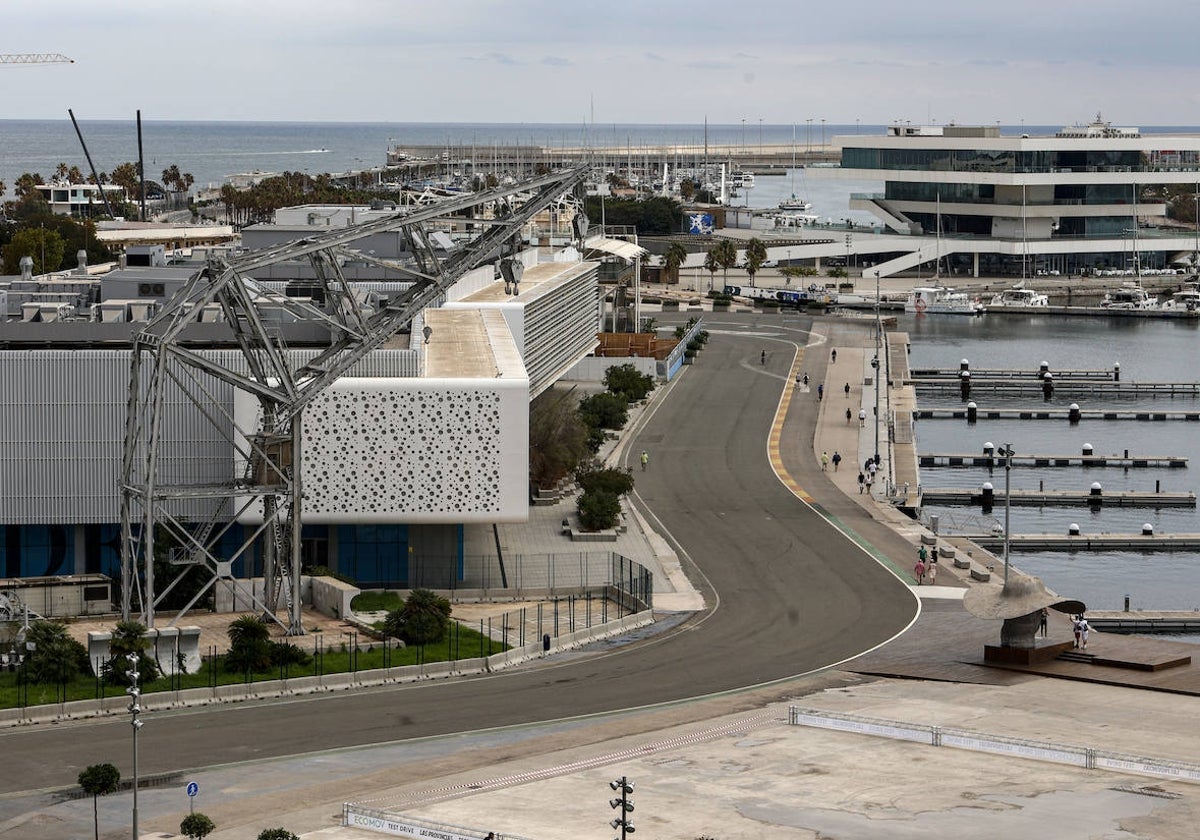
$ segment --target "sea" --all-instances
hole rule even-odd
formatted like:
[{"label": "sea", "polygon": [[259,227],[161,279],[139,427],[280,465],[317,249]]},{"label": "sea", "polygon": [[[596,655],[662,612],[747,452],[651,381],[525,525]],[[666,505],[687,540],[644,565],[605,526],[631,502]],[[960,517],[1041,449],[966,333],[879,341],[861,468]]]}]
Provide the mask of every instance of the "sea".
[{"label": "sea", "polygon": [[[806,119],[792,125],[765,125],[750,120],[732,125],[385,123],[143,121],[143,143],[148,177],[174,164],[193,175],[197,187],[218,186],[233,174],[256,172],[336,173],[382,165],[389,146],[429,145],[480,153],[493,145],[530,144],[553,148],[702,145],[744,148],[789,145],[801,152],[828,142],[836,135],[884,133],[883,125],[826,124]],[[1200,327],[1194,323],[1135,319],[1057,319],[1041,315],[989,316],[971,319],[949,316],[901,316],[899,326],[912,336],[912,365],[954,367],[965,357],[977,368],[1035,368],[1046,360],[1052,369],[1107,368],[1119,361],[1123,380],[1192,382],[1200,379],[1196,364]],[[1199,490],[1200,434],[1186,422],[1086,421],[1076,426],[1050,421],[982,421],[921,420],[916,427],[919,451],[981,451],[985,442],[1010,443],[1021,452],[1077,452],[1088,442],[1096,452],[1188,456],[1188,469],[1012,469],[1012,487],[1084,489],[1097,480],[1107,489]],[[1085,601],[1092,609],[1121,609],[1127,596],[1133,609],[1200,609],[1200,554],[1191,552],[1043,554],[1022,552],[1012,556],[1013,565],[1041,577],[1055,592]],[[1064,533],[1073,522],[1086,533],[1139,531],[1148,522],[1159,533],[1200,533],[1200,515],[1194,509],[1014,508],[1011,513],[1013,533]],[[23,171],[49,176],[60,162],[86,170],[88,165],[71,121],[0,121],[0,178],[10,188]],[[794,193],[813,203],[812,213],[831,220],[871,221],[871,216],[848,209],[850,193],[880,191],[882,182],[810,177],[803,167],[763,177],[733,202],[769,209]],[[98,170],[107,171],[138,156],[136,125],[130,121],[80,120],[80,130]],[[976,487],[989,480],[1001,488],[1004,475],[969,469],[924,469],[924,486]],[[1003,512],[939,509],[944,526],[972,530],[990,526]],[[1130,407],[1134,402],[1060,396],[1052,404],[1079,402],[1083,408]],[[1193,398],[1145,400],[1151,408],[1200,408]],[[1002,134],[1051,134],[1062,126],[1001,126]],[[1141,127],[1144,133],[1200,133],[1200,128],[1183,126]],[[957,404],[957,395],[922,402]],[[989,396],[980,405],[1004,405],[1006,400]]]}]

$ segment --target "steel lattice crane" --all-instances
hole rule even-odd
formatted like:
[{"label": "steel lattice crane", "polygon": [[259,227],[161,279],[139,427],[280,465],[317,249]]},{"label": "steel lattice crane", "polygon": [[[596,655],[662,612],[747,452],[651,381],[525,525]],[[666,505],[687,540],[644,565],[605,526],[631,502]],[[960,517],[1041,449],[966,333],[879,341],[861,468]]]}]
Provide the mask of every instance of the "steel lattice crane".
[{"label": "steel lattice crane", "polygon": [[[302,634],[300,603],[301,468],[301,411],[372,350],[380,347],[469,272],[498,258],[505,277],[519,271],[520,262],[509,257],[524,226],[540,213],[580,187],[587,169],[560,170],[522,183],[455,197],[428,206],[410,207],[386,218],[319,233],[287,244],[227,258],[214,255],[140,332],[134,334],[122,469],[122,618],[128,621],[137,602],[143,623],[153,628],[155,607],[171,588],[157,591],[154,579],[155,540],[173,541],[172,562],[204,566],[210,577],[175,621],[220,581],[232,586],[231,563],[249,556],[254,544],[262,545],[264,592],[250,594],[256,608],[272,621],[281,597],[288,607],[287,633]],[[340,259],[357,240],[388,231],[401,233],[413,264],[389,266],[412,280],[412,287],[374,312],[363,313],[355,302],[354,290],[341,271]],[[233,447],[235,466],[203,483],[181,469],[181,442],[168,440],[167,420],[184,412],[205,418],[212,438]],[[197,312],[214,305],[220,308],[237,344],[236,363],[226,364],[184,342],[184,331]],[[296,259],[308,259],[323,293],[324,305],[276,293],[251,278],[265,267]],[[322,325],[330,330],[330,343],[305,362],[292,352],[262,315],[263,307],[282,309],[296,320]],[[469,219],[476,238],[443,260],[436,255],[429,227],[449,219]],[[216,394],[231,387],[257,399],[261,419],[256,430],[242,436]],[[232,524],[253,509],[263,516],[238,549],[220,548]],[[581,213],[574,218],[577,236],[586,236],[587,218]]]},{"label": "steel lattice crane", "polygon": [[74,60],[59,53],[31,53],[27,54],[0,54],[0,64],[74,64]]}]

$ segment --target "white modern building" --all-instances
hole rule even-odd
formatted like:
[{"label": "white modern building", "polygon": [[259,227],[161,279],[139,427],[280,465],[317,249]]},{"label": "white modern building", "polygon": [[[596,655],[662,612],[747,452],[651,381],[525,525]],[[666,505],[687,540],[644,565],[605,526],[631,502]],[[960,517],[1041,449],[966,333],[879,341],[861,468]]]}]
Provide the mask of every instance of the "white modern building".
[{"label": "white modern building", "polygon": [[78,184],[55,180],[47,184],[37,185],[36,189],[49,203],[51,211],[57,215],[67,215],[77,217],[90,217],[104,212],[105,206],[101,191],[112,202],[123,202],[125,198],[124,190],[119,186],[112,184],[97,185],[88,183]]},{"label": "white modern building", "polygon": [[1195,266],[1200,248],[1200,226],[1174,224],[1167,220],[1162,188],[1183,186],[1188,193],[1200,195],[1200,136],[1144,134],[1136,128],[1114,127],[1098,118],[1092,125],[1068,127],[1051,136],[1002,135],[998,126],[892,126],[885,136],[848,136],[835,139],[842,149],[841,168],[812,169],[809,176],[884,180],[883,193],[853,195],[850,208],[874,213],[901,250],[874,266],[882,276],[938,263],[942,272],[1026,276],[1040,273],[1075,274],[1162,271]]}]

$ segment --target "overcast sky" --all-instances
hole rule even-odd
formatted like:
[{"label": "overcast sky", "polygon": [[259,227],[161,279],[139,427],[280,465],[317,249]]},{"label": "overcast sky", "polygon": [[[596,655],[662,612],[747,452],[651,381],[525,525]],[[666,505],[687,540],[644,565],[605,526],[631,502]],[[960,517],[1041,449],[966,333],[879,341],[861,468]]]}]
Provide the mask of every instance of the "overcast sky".
[{"label": "overcast sky", "polygon": [[69,107],[82,119],[126,118],[140,107],[146,119],[416,122],[583,122],[594,113],[596,123],[736,123],[741,119],[779,125],[825,118],[830,124],[916,122],[1065,124],[1090,120],[1097,111],[1120,125],[1200,125],[1200,76],[1197,72],[1199,3],[1170,1],[1144,5],[1104,0],[1010,0],[1006,2],[737,0],[605,0],[200,0],[1,0],[0,53],[61,52],[76,60],[74,66],[0,66],[0,119],[64,118]]}]

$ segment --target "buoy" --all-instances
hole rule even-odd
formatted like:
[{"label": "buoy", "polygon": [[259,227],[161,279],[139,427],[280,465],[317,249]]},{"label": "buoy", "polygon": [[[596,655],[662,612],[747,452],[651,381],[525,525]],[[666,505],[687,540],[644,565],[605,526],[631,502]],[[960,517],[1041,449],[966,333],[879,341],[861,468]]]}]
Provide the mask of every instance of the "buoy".
[{"label": "buoy", "polygon": [[1093,501],[1098,502],[1102,500],[1102,485],[1098,482],[1093,482],[1090,487],[1090,496]]},{"label": "buoy", "polygon": [[1154,532],[1153,524],[1149,523],[1145,523],[1142,527],[1142,535],[1147,536],[1152,536]]},{"label": "buoy", "polygon": [[1079,536],[1081,532],[1080,526],[1076,523],[1070,523],[1068,531],[1069,535],[1074,536]]},{"label": "buoy", "polygon": [[1069,422],[1073,425],[1080,423],[1081,414],[1079,406],[1077,403],[1073,403],[1069,406],[1068,413]]},{"label": "buoy", "polygon": [[975,424],[977,420],[977,406],[975,402],[969,402],[967,405],[967,420],[969,424]]},{"label": "buoy", "polygon": [[971,390],[971,379],[970,372],[965,370],[960,372],[960,398],[965,401],[969,399]]},{"label": "buoy", "polygon": [[1114,382],[1120,382],[1120,362],[1115,362],[1113,367],[1114,373]]},{"label": "buoy", "polygon": [[969,371],[969,361],[965,358],[960,361],[960,371]]},{"label": "buoy", "polygon": [[983,450],[983,454],[988,455],[992,455],[995,449],[994,444],[989,441],[984,443]]},{"label": "buoy", "polygon": [[1048,402],[1052,397],[1054,389],[1052,373],[1046,372],[1043,375],[1042,387],[1044,400]]},{"label": "buoy", "polygon": [[1049,363],[1044,360],[1040,364],[1039,373],[1043,375],[1049,371]]},{"label": "buoy", "polygon": [[1082,455],[1087,456],[1091,456],[1093,453],[1093,445],[1089,443],[1084,443],[1082,447]]}]

